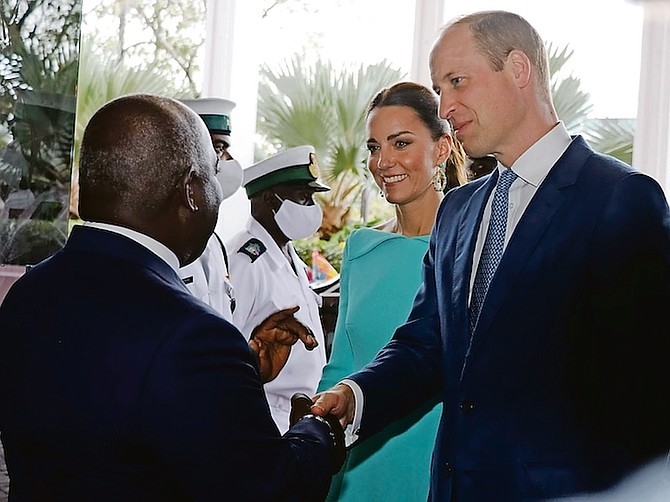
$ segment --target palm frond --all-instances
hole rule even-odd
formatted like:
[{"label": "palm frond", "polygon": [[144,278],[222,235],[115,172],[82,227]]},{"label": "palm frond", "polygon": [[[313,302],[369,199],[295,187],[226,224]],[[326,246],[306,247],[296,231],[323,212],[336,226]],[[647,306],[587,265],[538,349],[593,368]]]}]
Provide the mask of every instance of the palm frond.
[{"label": "palm frond", "polygon": [[551,91],[555,107],[559,118],[565,123],[566,127],[570,132],[577,133],[581,131],[583,121],[592,110],[592,105],[590,102],[590,95],[580,89],[581,83],[579,79],[572,77],[568,77],[556,82],[552,83]]},{"label": "palm frond", "polygon": [[583,134],[585,138],[596,151],[611,155],[631,165],[632,161],[635,124],[634,119],[599,119],[588,121]]}]

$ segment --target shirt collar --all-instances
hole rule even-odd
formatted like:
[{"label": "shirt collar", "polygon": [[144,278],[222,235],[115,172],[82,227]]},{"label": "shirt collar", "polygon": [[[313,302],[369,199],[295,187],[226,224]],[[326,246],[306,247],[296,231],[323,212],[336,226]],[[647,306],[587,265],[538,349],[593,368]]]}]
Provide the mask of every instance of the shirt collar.
[{"label": "shirt collar", "polygon": [[140,244],[148,249],[165,261],[175,271],[179,271],[179,261],[176,255],[166,246],[154,239],[144,234],[128,228],[112,224],[97,222],[90,222],[86,221],[83,226],[95,228],[108,231],[122,235]]},{"label": "shirt collar", "polygon": [[[571,142],[571,138],[563,122],[560,122],[548,132],[521,155],[513,164],[511,168],[516,174],[526,182],[537,188],[544,179],[553,165],[558,161]],[[504,168],[499,162],[498,169]]]}]

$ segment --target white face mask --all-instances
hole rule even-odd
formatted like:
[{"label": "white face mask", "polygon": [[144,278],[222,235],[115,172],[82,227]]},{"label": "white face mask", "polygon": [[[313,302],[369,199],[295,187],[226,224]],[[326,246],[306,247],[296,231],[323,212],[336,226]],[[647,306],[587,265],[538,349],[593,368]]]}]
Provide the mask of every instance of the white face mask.
[{"label": "white face mask", "polygon": [[319,228],[322,222],[323,214],[321,207],[317,204],[309,205],[302,205],[288,199],[284,200],[276,196],[282,203],[279,209],[275,214],[274,218],[281,231],[291,240],[298,240],[312,236]]},{"label": "white face mask", "polygon": [[222,199],[225,199],[231,196],[239,189],[242,184],[243,178],[243,171],[239,162],[235,159],[225,160],[221,159],[218,164],[219,168],[219,172],[216,176],[222,188]]}]

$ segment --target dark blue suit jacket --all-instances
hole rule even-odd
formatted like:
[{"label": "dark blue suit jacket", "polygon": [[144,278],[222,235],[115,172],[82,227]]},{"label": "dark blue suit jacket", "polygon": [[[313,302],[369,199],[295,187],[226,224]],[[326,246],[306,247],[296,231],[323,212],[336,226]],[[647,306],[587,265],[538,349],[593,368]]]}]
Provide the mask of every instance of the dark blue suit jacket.
[{"label": "dark blue suit jacket", "polygon": [[121,235],[87,227],[75,227],[64,249],[34,268],[16,282],[0,307],[0,427],[11,482],[10,497],[12,501],[87,500],[103,501],[238,500],[318,500],[328,489],[333,448],[325,424],[305,419],[281,438],[270,414],[255,362],[243,336],[213,310],[190,294],[173,269],[144,247]]},{"label": "dark blue suit jacket", "polygon": [[516,227],[489,290],[471,346],[467,305],[475,242],[485,203],[496,182],[496,173],[450,192],[442,203],[424,265],[424,281],[408,320],[372,363],[352,377],[364,390],[365,402],[361,432],[363,438],[381,429],[391,418],[405,413],[430,395],[440,391],[444,405],[432,466],[431,498],[435,500],[518,502],[606,488],[627,472],[670,448],[670,392],[667,367],[670,360],[670,217],[665,197],[657,182],[614,159],[596,153],[578,136],[546,177]]}]

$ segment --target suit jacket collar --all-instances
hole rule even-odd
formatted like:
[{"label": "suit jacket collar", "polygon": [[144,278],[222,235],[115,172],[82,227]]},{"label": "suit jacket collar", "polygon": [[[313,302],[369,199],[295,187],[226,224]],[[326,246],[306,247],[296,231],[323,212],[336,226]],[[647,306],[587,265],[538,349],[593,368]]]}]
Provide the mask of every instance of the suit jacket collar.
[{"label": "suit jacket collar", "polygon": [[[573,189],[587,160],[594,152],[581,137],[577,135],[555,165],[551,169],[528,206],[511,237],[498,268],[491,282],[474,334],[472,349],[466,357],[473,357],[478,347],[485,342],[489,329],[517,276],[540,241],[541,237],[561,206],[569,202],[574,193]],[[460,298],[458,302],[459,310],[467,313],[467,301],[469,293],[469,279],[472,268],[472,258],[478,228],[488,196],[495,185],[498,176],[492,175],[488,181],[474,193],[469,202],[470,211],[478,217],[466,218],[460,223],[463,227],[460,240],[456,250],[455,263],[464,262],[456,272],[459,280],[468,282],[459,285]],[[460,329],[468,329],[467,315],[465,321]],[[467,249],[467,260],[463,259],[462,254]]]},{"label": "suit jacket collar", "polygon": [[123,235],[144,246],[167,262],[177,272],[180,267],[178,259],[174,252],[162,243],[147,235],[126,227],[107,223],[95,222],[85,222],[83,226],[106,230]]},{"label": "suit jacket collar", "polygon": [[135,263],[136,265],[150,269],[166,281],[177,284],[187,292],[188,290],[176,272],[167,262],[144,246],[121,234],[87,226],[77,225],[72,230],[64,249],[65,252],[83,252],[112,257],[121,260]]}]

